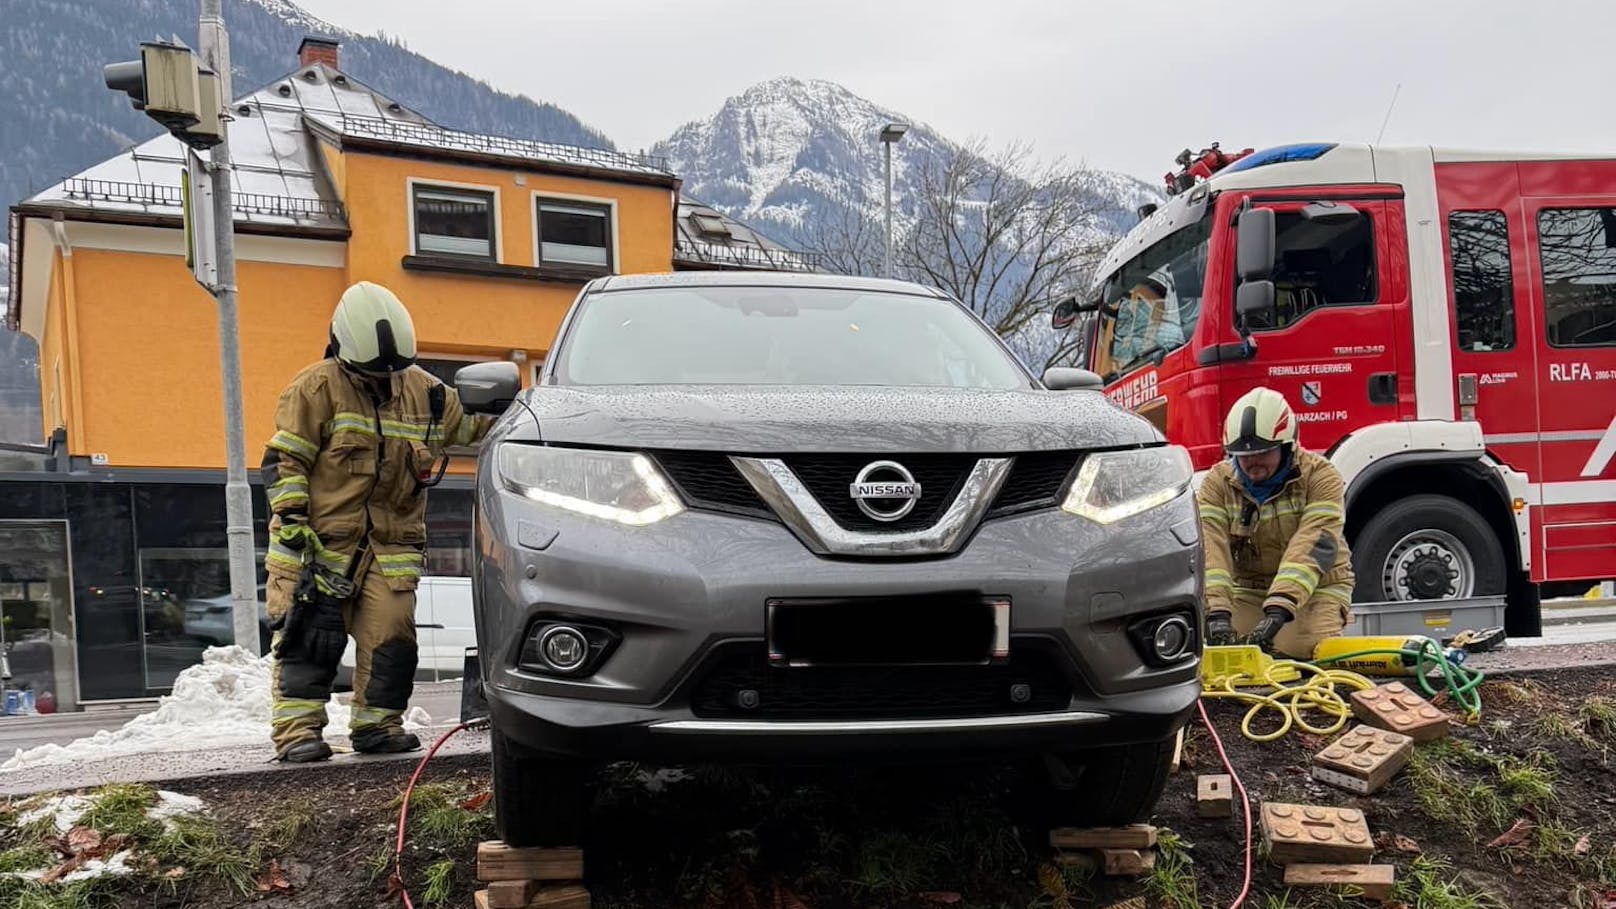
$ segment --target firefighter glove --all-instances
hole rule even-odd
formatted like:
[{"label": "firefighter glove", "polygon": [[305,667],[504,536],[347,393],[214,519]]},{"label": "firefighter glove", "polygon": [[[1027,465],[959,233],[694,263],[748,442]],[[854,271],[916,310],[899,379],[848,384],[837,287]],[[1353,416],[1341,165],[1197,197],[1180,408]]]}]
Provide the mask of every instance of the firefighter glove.
[{"label": "firefighter glove", "polygon": [[320,547],[319,537],[303,516],[287,516],[277,531],[277,541],[288,549],[300,552],[307,548],[317,551]]},{"label": "firefighter glove", "polygon": [[1277,606],[1269,606],[1264,609],[1264,617],[1247,637],[1244,643],[1258,646],[1265,652],[1272,652],[1273,640],[1280,630],[1292,617],[1288,610]]},{"label": "firefighter glove", "polygon": [[1207,618],[1207,644],[1214,646],[1229,646],[1237,643],[1235,634],[1230,619],[1230,614],[1226,611],[1217,611],[1209,614]]}]

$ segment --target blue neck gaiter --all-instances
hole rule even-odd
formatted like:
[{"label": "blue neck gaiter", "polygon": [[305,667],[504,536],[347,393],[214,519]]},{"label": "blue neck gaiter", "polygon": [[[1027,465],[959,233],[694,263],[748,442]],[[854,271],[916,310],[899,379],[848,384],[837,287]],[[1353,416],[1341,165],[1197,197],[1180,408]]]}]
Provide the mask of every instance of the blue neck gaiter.
[{"label": "blue neck gaiter", "polygon": [[1292,456],[1291,450],[1288,446],[1283,452],[1282,459],[1278,468],[1271,477],[1260,483],[1253,481],[1241,468],[1238,460],[1234,460],[1234,469],[1242,485],[1260,505],[1265,503],[1283,487],[1289,478]]}]

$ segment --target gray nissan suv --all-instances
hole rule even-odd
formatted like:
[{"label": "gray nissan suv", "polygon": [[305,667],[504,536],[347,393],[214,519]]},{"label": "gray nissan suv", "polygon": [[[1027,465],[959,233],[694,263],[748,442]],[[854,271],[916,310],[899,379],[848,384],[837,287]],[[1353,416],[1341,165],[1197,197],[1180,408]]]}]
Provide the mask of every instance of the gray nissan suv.
[{"label": "gray nissan suv", "polygon": [[1023,760],[1040,768],[1038,799],[1070,824],[1123,824],[1147,817],[1162,791],[1175,737],[1199,696],[1202,557],[1189,458],[1145,420],[1110,403],[1092,373],[1063,368],[1032,376],[989,327],[949,296],[909,282],[794,274],[708,272],[595,279],[576,298],[535,386],[521,391],[513,363],[478,364],[460,371],[455,385],[469,410],[504,414],[483,445],[476,482],[473,575],[480,689],[491,716],[495,812],[500,837],[516,846],[578,843],[594,768],[617,761],[790,763],[855,760]]}]

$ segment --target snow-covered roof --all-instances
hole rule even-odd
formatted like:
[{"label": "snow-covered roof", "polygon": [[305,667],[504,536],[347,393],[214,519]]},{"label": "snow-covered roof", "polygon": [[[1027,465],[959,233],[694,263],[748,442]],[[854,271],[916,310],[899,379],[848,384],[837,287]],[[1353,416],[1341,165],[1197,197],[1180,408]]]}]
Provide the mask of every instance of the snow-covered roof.
[{"label": "snow-covered roof", "polygon": [[815,271],[819,260],[814,255],[786,248],[739,219],[731,217],[710,206],[681,195],[677,208],[674,258],[677,263],[704,268],[738,268],[795,271]]}]

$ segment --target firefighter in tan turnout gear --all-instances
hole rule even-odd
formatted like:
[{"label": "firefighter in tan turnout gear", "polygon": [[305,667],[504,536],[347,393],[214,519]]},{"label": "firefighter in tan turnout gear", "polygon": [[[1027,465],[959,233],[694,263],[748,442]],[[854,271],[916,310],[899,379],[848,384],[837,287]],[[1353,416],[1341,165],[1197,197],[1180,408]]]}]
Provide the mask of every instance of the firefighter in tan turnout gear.
[{"label": "firefighter in tan turnout gear", "polygon": [[271,513],[266,606],[275,630],[272,735],[279,759],[296,763],[324,760],[333,753],[322,737],[332,685],[350,633],[355,644],[351,731],[353,747],[360,752],[399,752],[420,748],[419,738],[404,731],[402,716],[412,693],[418,657],[415,629],[415,592],[424,569],[426,487],[446,446],[469,445],[485,436],[493,420],[464,413],[456,393],[415,364],[416,342],[411,316],[393,293],[377,284],[362,281],[345,290],[334,312],[326,358],[302,370],[281,394],[262,469]]},{"label": "firefighter in tan turnout gear", "polygon": [[1281,392],[1259,387],[1241,397],[1230,410],[1224,424],[1223,443],[1230,458],[1216,465],[1204,478],[1198,496],[1205,551],[1205,587],[1208,645],[1247,643],[1292,659],[1311,660],[1319,640],[1338,635],[1349,621],[1354,577],[1344,533],[1344,484],[1338,471],[1327,459],[1297,446],[1297,420]]}]

